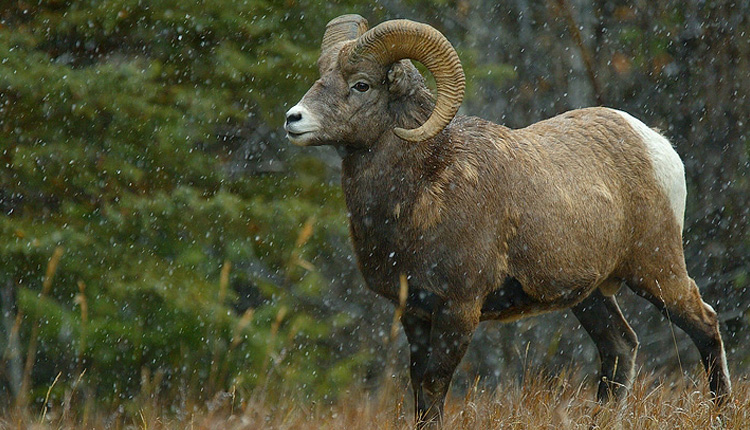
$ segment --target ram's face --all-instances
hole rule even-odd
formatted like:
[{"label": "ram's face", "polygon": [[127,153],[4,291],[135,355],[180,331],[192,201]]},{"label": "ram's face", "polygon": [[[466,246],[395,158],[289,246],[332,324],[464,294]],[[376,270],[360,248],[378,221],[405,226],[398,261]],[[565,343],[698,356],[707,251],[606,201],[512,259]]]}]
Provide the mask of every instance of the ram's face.
[{"label": "ram's face", "polygon": [[363,146],[372,141],[389,128],[390,120],[386,111],[388,94],[385,68],[371,61],[363,60],[354,63],[347,61],[346,56],[353,43],[349,42],[335,47],[324,53],[319,61],[320,77],[297,104],[287,112],[285,129],[291,142],[301,146],[332,144],[337,145]]},{"label": "ram's face", "polygon": [[[442,34],[428,25],[405,20],[387,21],[368,31],[366,20],[358,15],[344,15],[328,22],[321,46],[321,57],[319,61],[320,77],[297,105],[288,111],[285,126],[289,139],[295,144],[303,146],[329,144],[353,147],[365,147],[377,141],[387,130],[405,141],[420,142],[433,138],[445,128],[459,109],[464,91],[464,76],[457,53]],[[395,118],[414,111],[402,99],[415,93],[414,81],[423,86],[421,77],[408,59],[419,60],[435,77],[437,97],[433,111],[420,126],[407,129],[397,126]],[[399,115],[391,115],[390,108],[399,111]],[[421,108],[430,103],[416,103]]]}]

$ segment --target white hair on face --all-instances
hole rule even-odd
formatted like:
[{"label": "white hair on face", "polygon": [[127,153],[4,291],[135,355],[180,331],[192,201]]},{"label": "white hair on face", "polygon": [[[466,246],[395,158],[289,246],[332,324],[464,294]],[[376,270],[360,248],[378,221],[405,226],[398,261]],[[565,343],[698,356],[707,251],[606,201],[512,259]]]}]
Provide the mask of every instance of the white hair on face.
[{"label": "white hair on face", "polygon": [[316,116],[302,103],[299,103],[286,112],[287,119],[284,127],[288,134],[288,137],[292,143],[303,146],[309,143],[311,139],[319,130],[320,126]]},{"label": "white hair on face", "polygon": [[685,203],[687,194],[685,180],[684,166],[679,156],[667,139],[663,136],[626,112],[612,109],[624,118],[646,145],[658,185],[668,200],[681,231],[684,224]]}]

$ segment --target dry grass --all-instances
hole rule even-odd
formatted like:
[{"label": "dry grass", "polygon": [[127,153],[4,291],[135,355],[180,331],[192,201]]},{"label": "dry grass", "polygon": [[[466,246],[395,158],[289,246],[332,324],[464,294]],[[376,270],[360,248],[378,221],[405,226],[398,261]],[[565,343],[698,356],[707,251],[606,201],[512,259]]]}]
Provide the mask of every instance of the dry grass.
[{"label": "dry grass", "polygon": [[[731,401],[718,412],[707,397],[705,383],[680,378],[672,383],[649,376],[638,378],[629,397],[623,404],[600,407],[593,400],[593,383],[566,375],[550,376],[538,373],[526,379],[524,386],[501,387],[491,392],[474,386],[461,397],[448,398],[445,429],[587,429],[687,429],[747,429],[750,424],[750,383],[744,377],[734,381],[735,393]],[[367,395],[362,392],[351,392],[335,404],[321,404],[298,398],[293,394],[274,399],[266,398],[264,393],[254,393],[243,401],[227,393],[203,405],[186,405],[180,410],[162,408],[153,403],[144,406],[129,418],[125,418],[122,411],[106,414],[89,413],[85,418],[70,416],[63,418],[55,414],[55,406],[34,416],[12,413],[0,419],[0,429],[122,429],[189,430],[226,429],[230,430],[269,429],[289,430],[298,429],[344,430],[361,429],[412,429],[412,406],[403,399],[411,397],[407,389],[391,386],[384,388],[379,395]]]}]

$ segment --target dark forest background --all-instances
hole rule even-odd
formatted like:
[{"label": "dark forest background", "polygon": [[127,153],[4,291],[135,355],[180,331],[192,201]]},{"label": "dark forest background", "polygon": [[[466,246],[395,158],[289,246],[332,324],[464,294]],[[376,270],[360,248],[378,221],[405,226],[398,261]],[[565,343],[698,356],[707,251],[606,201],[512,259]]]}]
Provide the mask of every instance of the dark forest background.
[{"label": "dark forest background", "polygon": [[[349,386],[377,387],[384,370],[406,377],[405,338],[391,335],[392,308],[362,286],[349,243],[346,211],[339,184],[339,159],[331,148],[292,148],[282,130],[285,111],[296,103],[315,79],[318,48],[326,22],[342,13],[360,13],[374,25],[386,19],[407,18],[429,23],[443,32],[458,50],[468,77],[467,96],[461,111],[517,128],[576,107],[603,105],[621,109],[662,130],[685,161],[689,193],[684,241],[688,267],[708,302],[719,311],[731,369],[741,375],[750,367],[750,176],[750,2],[681,0],[655,2],[607,0],[486,1],[434,0],[320,2],[312,0],[84,0],[12,0],[0,5],[0,405],[27,404],[74,396],[106,406],[134,404],[145,395],[169,399],[210,398],[219,392],[245,393],[282,386],[312,399],[336,398]],[[482,376],[481,384],[520,378],[529,367],[575,368],[583,375],[594,373],[599,363],[592,343],[569,311],[508,324],[484,323],[459,371],[456,387]],[[698,355],[686,335],[671,327],[648,303],[621,290],[620,303],[642,341],[638,363],[643,372],[689,371],[697,367]]]}]

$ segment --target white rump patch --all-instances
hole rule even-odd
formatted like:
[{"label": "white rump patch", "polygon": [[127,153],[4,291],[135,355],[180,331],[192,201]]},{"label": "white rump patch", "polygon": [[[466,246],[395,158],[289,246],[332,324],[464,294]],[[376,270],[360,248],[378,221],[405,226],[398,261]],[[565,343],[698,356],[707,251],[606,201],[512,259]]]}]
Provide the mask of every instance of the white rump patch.
[{"label": "white rump patch", "polygon": [[684,166],[679,156],[666,138],[626,112],[611,109],[624,118],[646,145],[654,170],[654,174],[661,189],[668,199],[681,231],[684,224],[686,193]]}]

